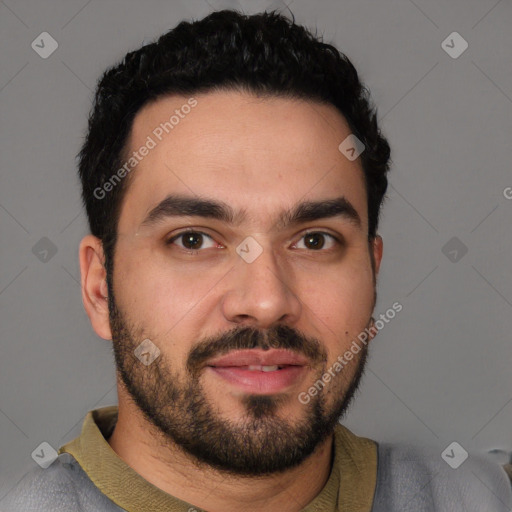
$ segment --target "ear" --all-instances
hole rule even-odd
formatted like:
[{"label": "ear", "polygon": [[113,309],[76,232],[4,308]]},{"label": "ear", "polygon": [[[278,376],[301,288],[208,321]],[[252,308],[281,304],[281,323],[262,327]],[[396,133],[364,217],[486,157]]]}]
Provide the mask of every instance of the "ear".
[{"label": "ear", "polygon": [[108,340],[112,339],[109,320],[108,301],[108,290],[106,280],[106,271],[104,267],[104,256],[103,247],[100,239],[92,235],[87,235],[81,241],[79,247],[79,258],[81,274],[81,291],[83,304],[92,326],[97,335],[104,339]]},{"label": "ear", "polygon": [[373,257],[374,272],[375,280],[379,272],[381,262],[383,253],[383,240],[380,235],[376,235],[371,244],[371,249]]}]

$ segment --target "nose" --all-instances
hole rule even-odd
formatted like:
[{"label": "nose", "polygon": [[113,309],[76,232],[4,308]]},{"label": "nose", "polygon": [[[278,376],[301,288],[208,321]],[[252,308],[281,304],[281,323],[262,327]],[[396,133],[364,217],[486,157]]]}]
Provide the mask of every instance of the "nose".
[{"label": "nose", "polygon": [[229,322],[251,326],[255,328],[267,329],[278,323],[296,324],[300,317],[302,305],[293,288],[293,283],[289,282],[291,274],[279,264],[272,250],[264,248],[261,254],[249,264],[242,257],[238,260],[233,271],[229,273],[231,281],[223,297],[222,306],[223,314]]}]

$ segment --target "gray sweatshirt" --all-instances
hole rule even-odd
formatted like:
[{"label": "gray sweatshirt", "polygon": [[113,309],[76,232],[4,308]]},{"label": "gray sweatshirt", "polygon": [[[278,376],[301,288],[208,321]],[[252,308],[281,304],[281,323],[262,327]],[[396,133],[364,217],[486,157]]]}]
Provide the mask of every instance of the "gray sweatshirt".
[{"label": "gray sweatshirt", "polygon": [[[512,493],[510,480],[502,467],[482,457],[471,456],[462,466],[454,470],[442,460],[437,452],[429,454],[427,450],[388,444],[378,444],[378,457],[377,483],[371,512],[510,512],[512,508]],[[116,512],[124,510],[109,499],[94,485],[74,458],[69,453],[62,453],[48,469],[35,468],[28,473],[16,489],[12,490],[0,503],[0,512]],[[185,512],[200,511],[191,506],[176,508]]]},{"label": "gray sweatshirt", "polygon": [[[465,459],[449,448],[441,454],[438,450],[401,444],[381,443],[356,435],[339,423],[334,432],[332,467],[328,480],[321,492],[300,512],[512,512],[512,487],[508,470],[483,455],[470,455]],[[170,495],[148,482],[120,458],[107,441],[116,423],[118,411],[116,405],[88,412],[79,437],[60,448],[58,458],[46,469],[35,467],[0,502],[0,512],[116,512],[125,510],[129,512],[202,512],[200,508]]]}]

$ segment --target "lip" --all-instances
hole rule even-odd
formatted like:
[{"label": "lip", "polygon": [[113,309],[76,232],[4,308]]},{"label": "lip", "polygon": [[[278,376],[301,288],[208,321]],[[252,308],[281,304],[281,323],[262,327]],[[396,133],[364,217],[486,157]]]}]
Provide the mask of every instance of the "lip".
[{"label": "lip", "polygon": [[278,370],[268,372],[257,370],[249,370],[245,368],[235,367],[207,367],[208,370],[228,383],[235,386],[244,392],[252,394],[269,394],[282,393],[288,390],[302,380],[309,367],[291,365]]},{"label": "lip", "polygon": [[[247,393],[258,394],[270,394],[284,392],[302,380],[309,369],[310,364],[307,358],[287,350],[272,350],[264,351],[260,349],[234,351],[224,356],[208,361],[207,370],[227,382]],[[284,368],[268,372],[260,370],[249,370],[247,366],[277,366]]]},{"label": "lip", "polygon": [[309,362],[307,358],[299,354],[283,349],[272,349],[265,351],[261,349],[245,349],[233,351],[221,357],[215,358],[207,363],[207,366],[214,367],[237,367],[253,365],[269,366],[278,365],[303,366],[308,366]]}]

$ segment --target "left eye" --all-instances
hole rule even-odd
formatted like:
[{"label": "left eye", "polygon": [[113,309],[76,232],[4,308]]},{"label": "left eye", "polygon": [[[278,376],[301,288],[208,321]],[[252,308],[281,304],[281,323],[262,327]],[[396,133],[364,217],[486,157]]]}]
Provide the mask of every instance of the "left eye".
[{"label": "left eye", "polygon": [[[304,234],[301,238],[301,240],[304,239],[305,243],[312,245],[305,248],[314,249],[312,250],[324,249],[325,242],[321,239],[327,236],[327,237],[331,238],[333,245],[339,242],[337,238],[330,234],[325,232],[311,232]],[[332,246],[327,248],[328,249],[332,248]]]}]

